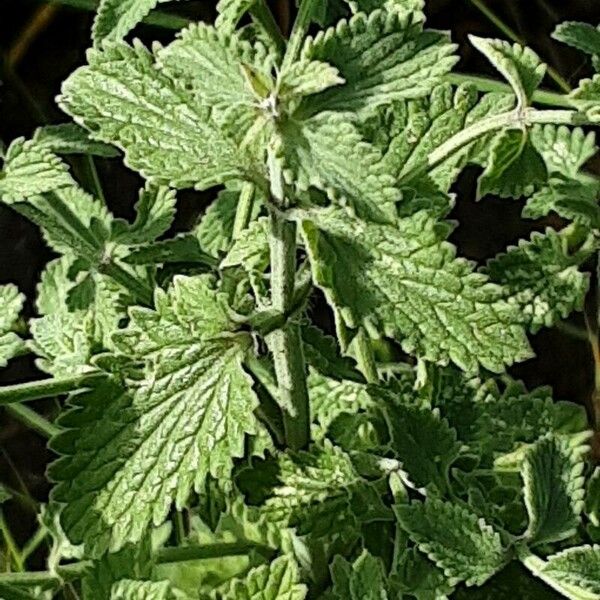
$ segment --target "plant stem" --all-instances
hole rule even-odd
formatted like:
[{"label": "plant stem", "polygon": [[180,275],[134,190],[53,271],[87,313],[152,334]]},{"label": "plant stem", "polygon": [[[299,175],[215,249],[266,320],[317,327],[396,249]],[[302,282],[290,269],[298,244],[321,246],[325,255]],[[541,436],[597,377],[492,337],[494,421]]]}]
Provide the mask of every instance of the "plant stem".
[{"label": "plant stem", "polygon": [[[526,41],[524,40],[509,26],[497,15],[481,0],[469,0],[471,4],[479,10],[496,28],[513,41],[523,46],[527,45]],[[571,91],[571,88],[569,84],[553,67],[548,65],[547,68],[547,72],[550,78],[554,80],[561,89],[567,93]]]},{"label": "plant stem", "polygon": [[[306,383],[306,373],[300,329],[297,323],[288,322],[285,326],[271,333],[267,338],[273,357],[279,392],[279,401],[284,411],[284,425],[286,441],[289,447],[295,450],[302,449],[308,445],[310,437],[309,401]],[[272,212],[271,217],[270,247],[271,259],[271,294],[272,308],[286,315],[290,313],[294,300],[296,265],[296,222],[287,221],[279,214]]]},{"label": "plant stem", "polygon": [[297,59],[299,55],[305,38],[312,19],[313,12],[322,0],[302,0],[298,13],[288,44],[286,53],[284,57],[281,70],[284,71],[290,67]]},{"label": "plant stem", "polygon": [[[245,555],[252,551],[256,551],[270,558],[274,552],[270,547],[248,542],[231,542],[205,545],[201,546],[189,546],[162,548],[156,554],[154,558],[156,563],[161,564],[218,558],[220,557]],[[64,583],[81,578],[92,565],[92,561],[83,561],[57,567],[57,574],[47,571],[35,571],[15,573],[0,573],[0,583],[9,585],[34,586],[39,586],[44,588],[60,586]]]},{"label": "plant stem", "polygon": [[14,418],[15,418],[33,430],[39,433],[46,438],[49,439],[60,433],[61,430],[49,421],[27,406],[20,404],[12,404],[5,407],[6,411]]},{"label": "plant stem", "polygon": [[[190,21],[189,19],[172,14],[159,11],[154,11],[144,18],[143,23],[174,30],[179,30],[189,25]],[[95,11],[98,7],[98,0],[49,0],[53,3],[89,11]]]},{"label": "plant stem", "polygon": [[408,181],[436,167],[462,148],[486,134],[505,128],[524,128],[537,123],[546,124],[578,125],[584,123],[581,114],[573,110],[540,110],[532,108],[527,108],[522,110],[514,110],[489,117],[474,124],[456,134],[429,154],[426,163],[416,167],[410,171],[401,175],[402,180]]},{"label": "plant stem", "polygon": [[17,571],[22,572],[24,569],[24,563],[20,552],[4,516],[2,509],[0,509],[0,531],[10,555],[12,556]]},{"label": "plant stem", "polygon": [[237,240],[250,223],[254,204],[255,188],[254,184],[250,182],[245,182],[242,187],[236,211],[233,229],[233,239]]},{"label": "plant stem", "polygon": [[[493,79],[480,76],[460,73],[450,73],[443,78],[453,85],[468,84],[472,84],[481,92],[497,92],[510,94],[514,93],[509,84]],[[533,95],[533,103],[537,104],[563,108],[572,108],[571,102],[568,96],[564,94],[542,90],[536,90]]]},{"label": "plant stem", "polygon": [[0,387],[0,405],[4,405],[37,400],[56,396],[69,393],[80,389],[90,387],[107,376],[104,374],[95,373],[63,378],[56,378]]}]

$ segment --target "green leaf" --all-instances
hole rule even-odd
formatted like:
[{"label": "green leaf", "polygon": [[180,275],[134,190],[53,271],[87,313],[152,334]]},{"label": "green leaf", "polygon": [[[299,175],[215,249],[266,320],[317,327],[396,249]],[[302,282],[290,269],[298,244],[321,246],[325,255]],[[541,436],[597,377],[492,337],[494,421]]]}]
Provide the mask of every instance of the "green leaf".
[{"label": "green leaf", "polygon": [[22,201],[26,198],[62,188],[73,186],[74,182],[68,171],[68,167],[54,154],[46,148],[37,144],[33,140],[25,141],[22,137],[12,142],[5,155],[3,169],[0,173],[0,199],[9,204]]},{"label": "green leaf", "polygon": [[579,127],[573,128],[548,124],[544,125],[536,124],[529,131],[531,143],[543,158],[549,174],[563,176],[567,178],[575,178],[580,176],[582,167],[597,153],[597,149],[594,132],[586,132]]},{"label": "green leaf", "polygon": [[211,597],[215,600],[303,600],[307,593],[307,586],[301,583],[299,568],[292,557],[284,555],[276,559],[271,563],[252,569],[244,579],[235,579],[214,591]]},{"label": "green leaf", "polygon": [[564,585],[573,595],[569,597],[585,600],[590,600],[600,597],[600,546],[580,546],[567,549],[549,557],[542,571],[543,575],[550,578],[562,586]]},{"label": "green leaf", "polygon": [[16,324],[23,306],[25,300],[25,296],[19,292],[15,285],[10,284],[0,286],[0,367],[5,367],[9,360],[21,352],[25,347],[23,341],[15,332],[11,331]]},{"label": "green leaf", "polygon": [[43,148],[60,155],[81,154],[106,158],[118,156],[118,151],[109,145],[91,140],[87,131],[82,127],[74,123],[66,123],[68,124],[50,125],[44,126],[37,129],[34,134],[33,143],[37,148]]},{"label": "green leaf", "polygon": [[440,493],[444,493],[448,486],[448,470],[459,454],[461,445],[457,440],[456,431],[449,426],[447,421],[441,418],[438,410],[402,404],[394,404],[385,408],[384,412],[391,437],[390,448],[394,456],[401,462],[403,470],[407,472],[411,481],[420,488],[435,486]]},{"label": "green leaf", "polygon": [[580,175],[577,179],[566,179],[562,177],[554,177],[550,178],[547,185],[543,187],[530,198],[523,210],[523,216],[527,218],[541,218],[553,212],[566,219],[574,221],[584,226],[595,228],[600,227],[600,207],[598,203],[598,198],[600,194],[600,181],[594,178]]},{"label": "green leaf", "polygon": [[538,186],[547,180],[547,171],[543,160],[530,141],[527,131],[519,129],[507,129],[499,134],[494,140],[486,167],[478,182],[478,190],[477,194],[479,198],[491,194],[507,197],[518,198],[531,195]]},{"label": "green leaf", "polygon": [[171,587],[168,581],[156,582],[128,580],[122,580],[112,585],[110,600],[170,600],[174,597],[171,592]]},{"label": "green leaf", "polygon": [[130,225],[123,221],[117,221],[113,226],[113,238],[124,244],[140,244],[153,241],[168,231],[174,221],[176,210],[176,197],[175,192],[165,187],[156,187],[148,184],[144,189],[140,190],[139,200],[136,206],[136,218],[134,223]]},{"label": "green leaf", "polygon": [[279,95],[285,99],[298,99],[304,96],[309,96],[323,91],[329,88],[343,84],[344,82],[337,69],[331,65],[325,62],[313,60],[301,60],[294,63],[285,71],[281,73],[278,82]]},{"label": "green leaf", "polygon": [[270,257],[269,242],[269,219],[264,217],[251,223],[234,242],[228,253],[222,261],[219,267],[222,269],[230,267],[241,266],[248,271],[253,271],[264,272],[268,266]]},{"label": "green leaf", "polygon": [[553,38],[592,56],[600,56],[600,30],[592,25],[584,22],[566,21],[558,25],[552,35]]},{"label": "green leaf", "polygon": [[451,585],[464,581],[467,586],[482,584],[503,567],[507,560],[507,555],[502,546],[499,534],[476,515],[461,505],[430,498],[424,502],[414,502],[409,505],[396,505],[395,511],[401,525],[407,532],[414,543],[439,567],[443,570]]},{"label": "green leaf", "polygon": [[376,404],[370,396],[366,385],[350,381],[339,381],[323,376],[311,368],[307,382],[309,392],[311,411],[311,417],[313,421],[313,439],[317,440],[322,438],[326,434],[329,427],[336,418],[343,414],[353,414],[372,407]]},{"label": "green leaf", "polygon": [[377,330],[400,341],[404,350],[432,362],[447,364],[450,360],[468,372],[476,372],[479,364],[494,372],[502,372],[505,365],[527,358],[531,355],[517,310],[502,299],[503,289],[490,283],[485,276],[474,272],[470,262],[455,257],[455,248],[444,241],[447,231],[446,225],[433,219],[425,211],[398,221],[396,226],[365,223],[351,217],[337,208],[310,212],[311,219],[302,222],[302,230],[312,266],[315,283],[325,292],[328,301],[335,311],[339,337],[344,345],[347,336],[344,332],[345,327],[355,329],[363,325],[369,330]]},{"label": "green leaf", "polygon": [[597,123],[600,119],[600,75],[594,75],[592,79],[585,79],[580,81],[578,87],[569,94],[569,98],[574,106],[586,114],[586,117],[594,123]]},{"label": "green leaf", "polygon": [[[260,104],[270,94],[273,83],[270,74],[277,58],[262,44],[251,45],[248,41],[241,41],[235,33],[227,33],[204,23],[193,24],[180,33],[177,40],[157,52],[157,61],[162,71],[173,81],[186,88],[196,103],[210,107],[214,121],[224,126],[229,124],[233,115],[234,121],[242,124],[244,131],[251,128],[261,115]],[[248,79],[250,73],[261,82],[262,93],[258,94],[255,88]],[[236,138],[243,139],[243,132],[236,131]]]},{"label": "green leaf", "polygon": [[160,3],[170,1],[168,0],[101,0],[93,25],[92,34],[93,39],[96,45],[100,45],[104,41],[120,41]]},{"label": "green leaf", "polygon": [[340,556],[336,556],[330,568],[333,582],[332,597],[338,600],[387,600],[391,597],[388,593],[383,565],[381,561],[364,550],[352,565]]},{"label": "green leaf", "polygon": [[323,538],[330,541],[340,536],[344,539],[356,536],[361,524],[390,520],[391,513],[381,500],[381,490],[358,474],[348,454],[325,439],[321,444],[315,444],[309,451],[293,454],[279,454],[277,483],[266,501],[263,510],[269,519],[297,529],[299,535],[308,535],[316,539]]},{"label": "green leaf", "polygon": [[507,253],[499,255],[490,261],[485,270],[492,281],[506,288],[509,301],[517,304],[530,330],[535,334],[541,327],[551,327],[562,319],[567,318],[573,310],[582,310],[584,302],[589,286],[589,275],[580,272],[578,268],[592,252],[570,252],[568,239],[550,228],[544,234],[534,233],[529,241],[521,240],[517,246],[510,247]]},{"label": "green leaf", "polygon": [[[227,189],[221,191],[216,198],[208,208],[194,231],[203,250],[214,257],[229,250],[232,242],[236,210],[240,194],[239,190]],[[255,201],[253,207],[252,220],[256,219],[259,203]]]},{"label": "green leaf", "polygon": [[281,128],[282,135],[280,153],[283,161],[284,175],[288,183],[295,186],[302,193],[314,187],[327,193],[328,197],[337,204],[347,204],[362,217],[378,221],[389,221],[395,216],[395,202],[401,198],[393,177],[386,169],[380,153],[375,147],[363,140],[358,129],[342,115],[327,111],[304,121],[289,120]]},{"label": "green leaf", "polygon": [[218,15],[215,22],[216,27],[228,33],[232,33],[236,28],[239,22],[248,10],[255,4],[256,0],[219,0],[217,3],[216,8]]},{"label": "green leaf", "polygon": [[132,250],[124,259],[126,263],[141,265],[169,264],[173,263],[190,264],[197,264],[206,267],[213,267],[217,265],[215,259],[207,253],[203,251],[197,238],[192,234],[182,234],[174,238],[150,243],[139,246]]},{"label": "green leaf", "polygon": [[511,85],[516,96],[520,107],[528,106],[531,101],[533,94],[545,76],[546,67],[532,50],[518,44],[511,44],[505,41],[494,39],[486,39],[471,35],[469,37],[472,44],[483,54]]},{"label": "green leaf", "polygon": [[453,54],[455,46],[450,43],[446,34],[434,31],[423,31],[421,23],[413,23],[410,18],[403,18],[396,12],[377,10],[369,14],[359,13],[348,21],[342,21],[336,26],[307,39],[302,55],[304,59],[326,62],[337,68],[345,84],[325,91],[307,100],[300,112],[312,114],[322,111],[330,110],[359,113],[393,101],[426,96],[457,61]]},{"label": "green leaf", "polygon": [[585,479],[583,475],[584,463],[581,457],[586,452],[587,447],[572,447],[566,439],[549,436],[539,441],[526,455],[522,467],[522,476],[524,484],[524,496],[529,518],[529,524],[526,535],[531,544],[541,544],[559,541],[566,539],[575,533],[580,519],[579,516],[583,508],[584,488]]},{"label": "green leaf", "polygon": [[113,144],[124,150],[126,164],[157,185],[168,185],[178,188],[192,187],[203,189],[234,179],[260,179],[259,173],[252,164],[249,155],[232,140],[224,136],[210,114],[210,108],[199,104],[193,93],[186,89],[184,82],[170,79],[156,65],[153,55],[137,41],[133,47],[122,43],[107,45],[102,52],[93,49],[88,52],[88,65],[80,68],[65,81],[59,101],[60,106],[78,122],[88,128],[93,139]]},{"label": "green leaf", "polygon": [[53,441],[54,448],[65,456],[52,467],[52,477],[61,483],[55,488],[55,499],[67,504],[63,512],[63,527],[72,540],[84,541],[90,552],[98,554],[107,548],[115,550],[140,539],[151,521],[157,524],[163,523],[173,500],[179,508],[185,504],[192,487],[199,491],[208,473],[219,479],[229,478],[234,458],[243,456],[245,436],[258,433],[258,424],[253,414],[258,402],[252,390],[252,381],[242,368],[243,355],[252,341],[246,334],[232,334],[224,298],[212,288],[212,279],[206,275],[193,278],[176,277],[169,292],[156,292],[156,311],[138,308],[131,310],[131,323],[116,339],[125,357],[144,366],[137,380],[128,382],[130,392],[111,382],[70,400],[74,408],[62,421],[68,432]]}]

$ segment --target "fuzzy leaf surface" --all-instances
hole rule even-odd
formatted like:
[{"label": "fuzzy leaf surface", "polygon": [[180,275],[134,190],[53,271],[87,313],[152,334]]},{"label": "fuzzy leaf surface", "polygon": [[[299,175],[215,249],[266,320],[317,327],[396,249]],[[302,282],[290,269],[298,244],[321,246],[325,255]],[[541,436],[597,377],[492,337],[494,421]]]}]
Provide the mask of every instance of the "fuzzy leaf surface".
[{"label": "fuzzy leaf surface", "polygon": [[574,594],[581,594],[573,597],[585,599],[591,599],[600,597],[600,546],[581,546],[568,549],[548,557],[547,562],[542,571],[544,575],[548,576],[560,584],[566,584]]},{"label": "fuzzy leaf surface", "polygon": [[389,596],[386,587],[386,579],[382,562],[365,550],[352,565],[340,556],[336,556],[331,566],[331,571],[333,583],[332,596],[337,600],[388,600]]},{"label": "fuzzy leaf surface", "polygon": [[191,187],[204,189],[231,179],[243,179],[249,176],[251,165],[250,157],[230,139],[224,136],[211,116],[209,108],[201,105],[183,83],[170,79],[156,66],[153,55],[138,42],[132,47],[121,43],[106,46],[103,51],[93,50],[88,51],[88,65],[77,70],[64,82],[59,105],[78,122],[90,130],[92,138],[113,144],[124,151],[126,164],[154,183],[180,188]]},{"label": "fuzzy leaf surface", "polygon": [[359,13],[348,21],[344,20],[337,25],[308,39],[303,50],[303,58],[326,62],[336,67],[346,83],[313,96],[302,108],[302,112],[314,113],[327,110],[355,113],[397,100],[426,96],[455,63],[456,59],[453,55],[455,47],[442,32],[423,31],[421,22],[413,23],[410,17],[402,18],[397,12],[377,10],[369,14]]},{"label": "fuzzy leaf surface", "polygon": [[406,352],[413,353],[429,361],[445,364],[451,361],[467,371],[477,371],[479,363],[493,372],[502,372],[504,365],[530,357],[530,352],[517,310],[502,299],[503,290],[475,272],[469,262],[455,257],[455,248],[445,241],[446,227],[424,212],[399,220],[396,226],[368,223],[354,219],[338,208],[312,212],[312,219],[302,222],[302,229],[312,266],[315,283],[322,288],[335,311],[339,337],[344,340],[344,328],[374,327],[388,336],[398,339]]},{"label": "fuzzy leaf surface", "polygon": [[569,537],[575,533],[583,506],[585,477],[582,475],[584,466],[581,456],[585,450],[571,447],[568,441],[557,437],[546,437],[538,442],[526,455],[522,468],[522,476],[524,484],[524,495],[530,522],[526,534],[532,545],[560,541]]},{"label": "fuzzy leaf surface", "polygon": [[18,319],[24,303],[25,298],[14,285],[8,284],[0,286],[0,367],[6,366],[7,362],[17,354],[24,348],[24,344],[20,337],[11,330]]},{"label": "fuzzy leaf surface", "polygon": [[414,502],[409,505],[396,505],[395,510],[401,525],[418,547],[423,552],[439,567],[443,570],[451,585],[463,581],[468,585],[481,585],[503,566],[506,560],[506,555],[499,536],[492,528],[476,515],[460,505],[436,499],[430,499],[423,502]]},{"label": "fuzzy leaf surface", "polygon": [[144,366],[136,380],[129,383],[130,391],[112,383],[72,399],[74,409],[65,415],[62,425],[69,430],[53,442],[55,449],[65,456],[54,465],[51,476],[60,483],[55,490],[55,499],[67,504],[63,513],[63,527],[72,540],[85,541],[91,552],[98,553],[109,547],[115,550],[140,539],[150,522],[161,524],[174,500],[179,507],[185,502],[192,488],[200,489],[208,473],[217,478],[227,478],[231,472],[233,458],[243,456],[245,435],[256,433],[257,425],[253,412],[257,405],[250,378],[242,369],[243,355],[250,341],[245,337],[226,333],[230,328],[222,297],[212,289],[210,277],[200,276],[193,278],[177,278],[168,292],[156,292],[156,310],[131,309],[131,323],[117,341],[125,355]]},{"label": "fuzzy leaf surface", "polygon": [[518,305],[531,331],[535,333],[542,327],[550,327],[568,316],[574,310],[581,310],[589,287],[589,275],[580,272],[577,267],[586,260],[588,252],[570,254],[567,241],[552,229],[548,229],[544,234],[534,233],[529,241],[521,240],[518,246],[509,248],[507,253],[497,256],[489,262],[485,270],[492,281],[504,287],[511,301]]}]

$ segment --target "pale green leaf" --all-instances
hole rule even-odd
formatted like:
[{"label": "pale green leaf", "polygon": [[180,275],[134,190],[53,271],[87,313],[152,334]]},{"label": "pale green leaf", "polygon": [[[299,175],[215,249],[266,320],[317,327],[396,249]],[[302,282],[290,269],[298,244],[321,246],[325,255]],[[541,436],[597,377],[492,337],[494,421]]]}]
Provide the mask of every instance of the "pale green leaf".
[{"label": "pale green leaf", "polygon": [[337,600],[387,600],[392,597],[388,593],[384,568],[381,560],[373,556],[364,550],[352,565],[340,556],[336,556],[330,568],[333,582],[332,596]]},{"label": "pale green leaf", "polygon": [[569,98],[574,106],[585,113],[588,119],[595,123],[600,122],[600,75],[596,74],[592,79],[585,79],[579,82],[579,86],[569,94]]},{"label": "pale green leaf", "polygon": [[544,160],[549,174],[557,174],[569,178],[579,177],[581,168],[598,152],[594,132],[586,132],[579,127],[573,128],[548,124],[544,125],[536,124],[530,130],[530,141]]},{"label": "pale green leaf", "polygon": [[211,597],[215,600],[302,600],[306,597],[307,587],[301,581],[299,569],[294,559],[290,556],[281,556],[268,565],[263,565],[251,570],[244,579],[235,579],[214,591]]},{"label": "pale green leaf", "polygon": [[531,195],[538,186],[547,180],[547,171],[543,159],[530,142],[528,133],[524,130],[518,129],[509,129],[500,133],[494,140],[485,169],[478,182],[478,197],[480,198],[489,194],[493,194],[503,197],[517,198]]},{"label": "pale green leaf", "polygon": [[258,403],[252,388],[252,381],[242,368],[243,355],[251,342],[248,335],[232,333],[224,298],[213,289],[210,276],[177,277],[168,292],[156,291],[156,310],[132,309],[130,325],[119,335],[118,345],[126,357],[143,365],[143,370],[127,391],[112,383],[70,399],[75,409],[64,417],[63,425],[68,431],[53,442],[54,448],[64,456],[52,469],[52,477],[61,482],[55,489],[55,499],[66,504],[63,514],[63,527],[72,540],[84,541],[92,553],[100,553],[107,548],[117,549],[141,538],[150,522],[163,523],[174,500],[179,507],[184,504],[192,488],[199,490],[209,473],[216,478],[229,478],[234,458],[243,456],[246,434],[256,434],[258,425],[253,413]]},{"label": "pale green leaf", "polygon": [[88,65],[77,70],[64,82],[59,102],[60,106],[79,123],[90,129],[91,138],[116,145],[124,151],[126,164],[156,184],[180,188],[191,187],[204,189],[231,179],[261,179],[247,153],[223,135],[210,113],[210,108],[199,104],[193,93],[188,90],[183,82],[170,79],[155,64],[153,55],[137,41],[133,47],[122,43],[105,46],[104,51],[92,50],[88,52]]},{"label": "pale green leaf", "polygon": [[269,248],[269,219],[263,217],[251,223],[233,243],[231,248],[220,264],[221,269],[230,267],[241,266],[248,271],[256,271],[263,272],[269,264],[270,251]]},{"label": "pale green leaf", "polygon": [[136,218],[134,223],[130,225],[123,221],[117,221],[113,226],[113,238],[124,244],[140,244],[153,241],[168,231],[172,224],[175,217],[176,207],[176,196],[174,191],[164,187],[157,187],[148,184],[144,189],[140,190],[139,200],[136,206]]},{"label": "pale green leaf", "polygon": [[198,240],[194,234],[180,234],[174,238],[170,239],[153,242],[135,247],[125,258],[125,262],[135,265],[179,264],[185,264],[198,265],[202,267],[216,267],[218,263],[212,256],[203,251]]},{"label": "pale green leaf", "polygon": [[468,261],[456,258],[454,248],[444,240],[448,228],[424,212],[399,220],[396,226],[365,223],[353,218],[337,208],[311,212],[311,219],[302,222],[302,230],[311,262],[315,283],[324,290],[329,302],[335,310],[339,336],[344,342],[344,327],[355,329],[364,324],[369,330],[375,328],[400,342],[404,350],[432,362],[446,364],[451,361],[470,372],[476,371],[479,364],[494,372],[503,372],[505,365],[530,357],[530,352],[518,311],[504,300],[502,288],[489,283],[486,277],[475,272]]},{"label": "pale green leaf", "polygon": [[401,525],[419,549],[423,552],[439,567],[443,570],[451,585],[463,581],[468,585],[481,585],[504,566],[507,561],[507,555],[502,546],[499,534],[475,514],[460,505],[435,499],[429,499],[424,502],[414,502],[408,505],[396,505],[395,510]]},{"label": "pale green leaf", "polygon": [[279,95],[285,99],[295,99],[321,92],[327,89],[344,83],[337,69],[331,65],[325,62],[314,60],[301,60],[292,64],[288,69],[281,73],[278,82]]},{"label": "pale green leaf", "polygon": [[[261,44],[252,45],[248,42],[240,40],[235,33],[226,33],[204,23],[193,24],[180,33],[177,40],[157,52],[157,61],[162,71],[174,81],[186,88],[196,103],[211,107],[213,120],[222,125],[230,123],[232,113],[249,128],[261,116],[260,103],[270,94],[273,83],[270,74],[276,58]],[[260,84],[261,94],[253,83],[256,79]],[[235,134],[243,138],[239,131]]]},{"label": "pale green leaf", "polygon": [[542,570],[543,575],[566,587],[574,595],[570,596],[579,600],[592,600],[600,598],[600,546],[580,546],[567,549],[548,557],[545,565]]},{"label": "pale green leaf", "polygon": [[584,465],[582,454],[586,452],[586,447],[574,447],[564,438],[549,436],[537,442],[526,454],[522,467],[525,502],[529,516],[529,525],[525,535],[532,544],[541,544],[559,541],[566,539],[575,533],[580,519],[579,515],[583,509],[584,487],[585,479],[583,475]]},{"label": "pale green leaf", "polygon": [[391,514],[381,499],[381,490],[358,474],[348,454],[325,439],[321,444],[315,444],[309,451],[293,454],[280,454],[278,461],[279,471],[277,475],[278,483],[272,490],[264,505],[263,511],[271,521],[296,528],[299,535],[309,535],[315,539],[322,538],[330,541],[340,536],[344,539],[356,537],[362,523],[390,520]]},{"label": "pale green leaf", "polygon": [[25,141],[22,137],[12,142],[5,155],[3,168],[0,174],[0,198],[7,203],[12,203],[22,201],[29,197],[66,187],[73,186],[74,182],[65,163],[49,150],[37,144],[33,140]]},{"label": "pale green leaf", "polygon": [[400,197],[393,178],[384,165],[381,154],[375,147],[365,141],[356,127],[339,114],[327,111],[304,121],[289,120],[281,129],[282,136],[280,153],[282,157],[285,177],[290,185],[294,185],[302,192],[314,187],[326,192],[329,198],[339,204],[348,204],[363,217],[379,221],[392,219],[395,214],[395,203]]},{"label": "pale green leaf", "polygon": [[483,54],[511,85],[521,107],[529,105],[533,95],[543,79],[546,71],[546,67],[532,50],[518,44],[512,44],[502,40],[481,38],[470,34],[469,38],[472,44]]},{"label": "pale green leaf", "polygon": [[311,411],[311,416],[313,423],[313,439],[320,439],[326,434],[329,427],[336,418],[344,414],[354,414],[360,411],[365,410],[376,405],[369,393],[366,385],[351,381],[338,381],[322,375],[311,368],[307,382],[309,392]]},{"label": "pale green leaf", "polygon": [[600,30],[592,25],[584,22],[566,21],[558,25],[552,35],[553,38],[592,56],[600,56]]},{"label": "pale green leaf", "polygon": [[194,231],[198,239],[203,250],[209,254],[216,257],[222,252],[227,252],[231,246],[237,204],[239,200],[239,192],[234,190],[224,190],[219,193],[217,197],[208,208]]},{"label": "pale green leaf", "polygon": [[509,301],[517,304],[531,331],[535,333],[542,327],[551,327],[575,310],[581,310],[589,287],[589,275],[580,272],[578,268],[592,252],[582,252],[572,253],[569,249],[568,240],[552,229],[547,229],[545,234],[534,233],[529,241],[521,240],[518,246],[510,247],[507,253],[499,255],[490,261],[485,270],[493,282],[503,286],[506,290]]},{"label": "pale green leaf", "polygon": [[600,181],[590,176],[582,175],[576,178],[551,177],[546,184],[529,199],[523,210],[523,216],[527,218],[538,218],[543,217],[553,212],[566,219],[574,221],[588,227],[600,228],[600,206],[598,202],[600,195]]},{"label": "pale green leaf", "polygon": [[92,32],[93,39],[96,44],[100,44],[105,40],[116,41],[120,41],[160,3],[170,1],[168,0],[101,0],[94,22]]},{"label": "pale green leaf", "polygon": [[404,16],[412,15],[415,20],[422,18],[422,12],[425,7],[425,0],[346,0],[354,12],[370,12],[379,8],[384,8],[390,12],[395,11]]},{"label": "pale green leaf", "polygon": [[234,32],[239,22],[247,11],[254,5],[256,0],[219,0],[217,3],[216,8],[218,15],[215,22],[216,27],[228,33]]},{"label": "pale green leaf", "polygon": [[122,580],[112,585],[110,600],[172,600],[174,597],[171,592],[171,587],[168,581],[157,582],[128,580]]},{"label": "pale green leaf", "polygon": [[109,145],[91,140],[87,131],[82,127],[74,123],[65,123],[67,124],[49,125],[38,128],[34,133],[33,142],[37,148],[43,148],[60,155],[81,154],[106,158],[118,156],[118,151]]},{"label": "pale green leaf", "polygon": [[17,287],[11,284],[7,284],[0,286],[0,367],[5,367],[9,360],[21,352],[25,347],[24,343],[18,335],[10,330],[16,325],[26,297],[18,291]]},{"label": "pale green leaf", "polygon": [[370,14],[359,13],[348,21],[343,20],[335,27],[319,33],[313,38],[307,38],[302,58],[326,62],[337,68],[345,84],[325,91],[307,100],[300,111],[312,114],[319,111],[332,110],[359,113],[393,101],[426,96],[457,61],[453,54],[455,47],[444,33],[422,29],[422,24],[403,17],[395,11],[376,10]]}]

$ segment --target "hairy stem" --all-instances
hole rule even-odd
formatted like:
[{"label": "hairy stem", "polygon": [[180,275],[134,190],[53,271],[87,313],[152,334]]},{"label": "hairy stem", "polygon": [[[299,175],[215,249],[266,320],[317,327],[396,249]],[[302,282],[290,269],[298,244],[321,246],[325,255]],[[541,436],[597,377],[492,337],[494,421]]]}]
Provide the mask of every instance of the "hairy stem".
[{"label": "hairy stem", "polygon": [[[183,28],[190,24],[189,19],[172,14],[159,11],[153,11],[142,21],[147,24],[174,30],[178,30]],[[98,7],[98,0],[50,0],[51,3],[67,6],[78,9],[90,11],[96,11]]]},{"label": "hairy stem", "polygon": [[[469,0],[471,4],[477,8],[488,20],[506,36],[513,41],[523,46],[527,45],[526,41],[524,40],[509,26],[481,0]],[[547,68],[547,72],[550,78],[554,80],[557,85],[565,92],[570,92],[571,88],[568,82],[552,66],[548,65]]]},{"label": "hairy stem", "polygon": [[60,429],[54,425],[49,421],[27,406],[20,404],[13,404],[5,406],[5,409],[11,416],[24,424],[31,429],[37,432],[47,439],[49,439],[60,433]]},{"label": "hairy stem", "polygon": [[[472,84],[479,92],[497,92],[511,94],[515,94],[509,84],[497,80],[476,75],[457,73],[450,73],[443,78],[453,85],[468,84]],[[543,90],[538,90],[534,92],[532,100],[534,104],[563,108],[572,108],[571,102],[568,96],[564,94]]]},{"label": "hairy stem", "polygon": [[[249,542],[231,542],[205,545],[162,548],[153,556],[156,563],[161,564],[210,559],[231,556],[243,556],[252,551],[258,552],[266,557],[271,558],[274,551],[269,547]],[[0,573],[0,583],[9,585],[34,586],[39,586],[43,588],[58,587],[67,582],[80,579],[93,564],[91,561],[83,561],[57,567],[56,574],[49,571],[36,571],[13,573]]]},{"label": "hairy stem", "polygon": [[[309,401],[306,383],[306,372],[299,325],[289,321],[285,326],[271,333],[267,338],[273,357],[279,392],[279,401],[284,410],[284,425],[286,441],[289,447],[295,450],[302,449],[308,445],[310,437]],[[270,246],[271,260],[271,292],[272,308],[287,316],[293,308],[295,287],[296,263],[296,224],[273,212],[271,216]]]},{"label": "hairy stem", "polygon": [[37,400],[68,393],[89,387],[106,377],[105,374],[94,373],[94,374],[79,375],[74,377],[56,378],[0,387],[0,405],[4,405]]},{"label": "hairy stem", "polygon": [[137,301],[146,306],[152,306],[153,302],[153,291],[151,287],[143,281],[139,279],[123,267],[115,262],[110,262],[101,265],[98,270],[102,273],[110,277],[130,292]]},{"label": "hairy stem", "polygon": [[408,181],[436,167],[469,144],[487,134],[507,128],[524,128],[536,124],[548,124],[579,125],[584,124],[584,120],[579,112],[572,110],[540,110],[532,108],[527,108],[523,110],[513,110],[486,118],[457,133],[430,153],[425,164],[420,165],[406,173],[402,174],[402,179]]}]

